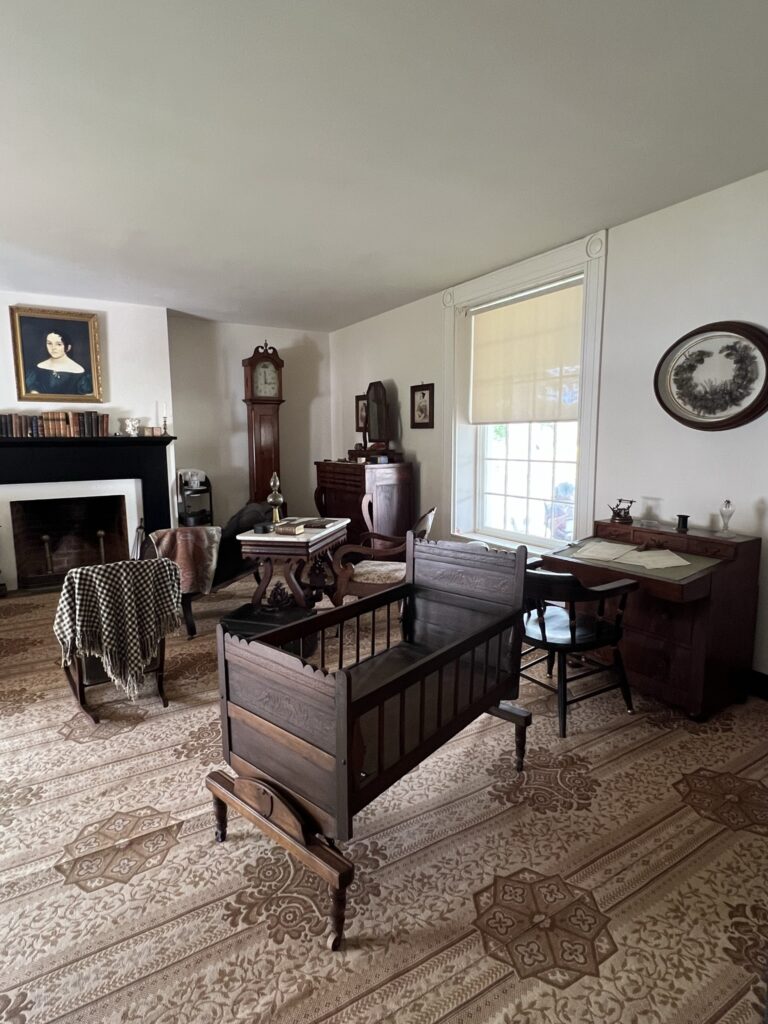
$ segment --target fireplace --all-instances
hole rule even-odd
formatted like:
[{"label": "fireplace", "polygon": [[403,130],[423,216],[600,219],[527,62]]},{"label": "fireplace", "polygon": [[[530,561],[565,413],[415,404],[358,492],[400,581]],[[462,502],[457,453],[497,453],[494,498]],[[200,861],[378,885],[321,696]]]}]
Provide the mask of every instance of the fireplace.
[{"label": "fireplace", "polygon": [[[114,437],[89,438],[0,438],[0,583],[5,580],[12,591],[17,585],[16,560],[11,503],[66,498],[124,496],[127,524],[127,544],[131,544],[138,524],[142,519],[147,533],[172,525],[172,502],[175,468],[171,445],[175,438],[167,436],[150,438]],[[79,557],[100,561],[87,548]],[[38,575],[39,565],[28,573],[25,568],[25,578]],[[119,557],[126,557],[123,543]]]},{"label": "fireplace", "polygon": [[60,583],[70,568],[122,560],[128,557],[128,535],[125,500],[122,495],[91,496],[10,502],[15,557],[19,589],[47,587]]}]

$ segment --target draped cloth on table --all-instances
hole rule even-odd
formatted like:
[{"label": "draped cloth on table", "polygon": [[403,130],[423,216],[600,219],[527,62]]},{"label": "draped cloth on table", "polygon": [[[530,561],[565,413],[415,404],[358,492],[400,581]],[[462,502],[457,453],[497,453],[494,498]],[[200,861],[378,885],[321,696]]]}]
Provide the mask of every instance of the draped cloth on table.
[{"label": "draped cloth on table", "polygon": [[181,573],[181,584],[182,594],[195,593],[208,594],[211,590],[216,569],[221,537],[221,526],[197,526],[165,529],[153,532],[150,537],[159,556],[170,559],[178,565]]},{"label": "draped cloth on table", "polygon": [[146,560],[133,560],[71,569],[65,578],[54,622],[54,632],[62,649],[62,665],[70,664],[76,656],[95,656],[101,659],[106,673],[115,684],[123,687],[129,698],[135,699],[147,668],[156,656],[160,640],[179,626],[181,621],[181,592],[179,568],[172,560],[161,558]]}]

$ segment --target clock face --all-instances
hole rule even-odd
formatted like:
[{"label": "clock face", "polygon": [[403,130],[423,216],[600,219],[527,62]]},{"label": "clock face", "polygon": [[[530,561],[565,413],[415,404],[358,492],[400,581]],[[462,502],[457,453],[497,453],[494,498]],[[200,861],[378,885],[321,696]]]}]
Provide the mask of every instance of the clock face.
[{"label": "clock face", "polygon": [[279,397],[279,388],[278,371],[274,364],[270,361],[265,361],[258,362],[253,371],[253,394],[258,397]]}]

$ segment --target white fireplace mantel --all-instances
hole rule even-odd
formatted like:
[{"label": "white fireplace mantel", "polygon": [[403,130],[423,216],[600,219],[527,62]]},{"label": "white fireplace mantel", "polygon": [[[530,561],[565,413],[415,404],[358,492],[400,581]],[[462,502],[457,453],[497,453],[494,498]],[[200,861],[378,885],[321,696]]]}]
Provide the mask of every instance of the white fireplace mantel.
[{"label": "white fireplace mantel", "polygon": [[11,515],[11,502],[22,501],[109,496],[123,496],[125,503],[129,545],[131,544],[143,513],[141,483],[139,479],[115,479],[108,480],[45,482],[36,483],[0,485],[0,568],[3,574],[2,578],[10,590],[15,590],[18,584]]}]

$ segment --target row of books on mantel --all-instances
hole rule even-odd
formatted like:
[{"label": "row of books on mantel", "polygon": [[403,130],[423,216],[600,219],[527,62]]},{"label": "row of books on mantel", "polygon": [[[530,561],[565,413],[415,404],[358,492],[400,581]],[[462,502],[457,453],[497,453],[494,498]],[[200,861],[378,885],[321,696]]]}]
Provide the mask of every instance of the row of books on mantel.
[{"label": "row of books on mantel", "polygon": [[0,414],[0,437],[15,438],[44,437],[106,437],[110,434],[109,414],[92,411],[51,411],[32,415],[14,413]]}]

